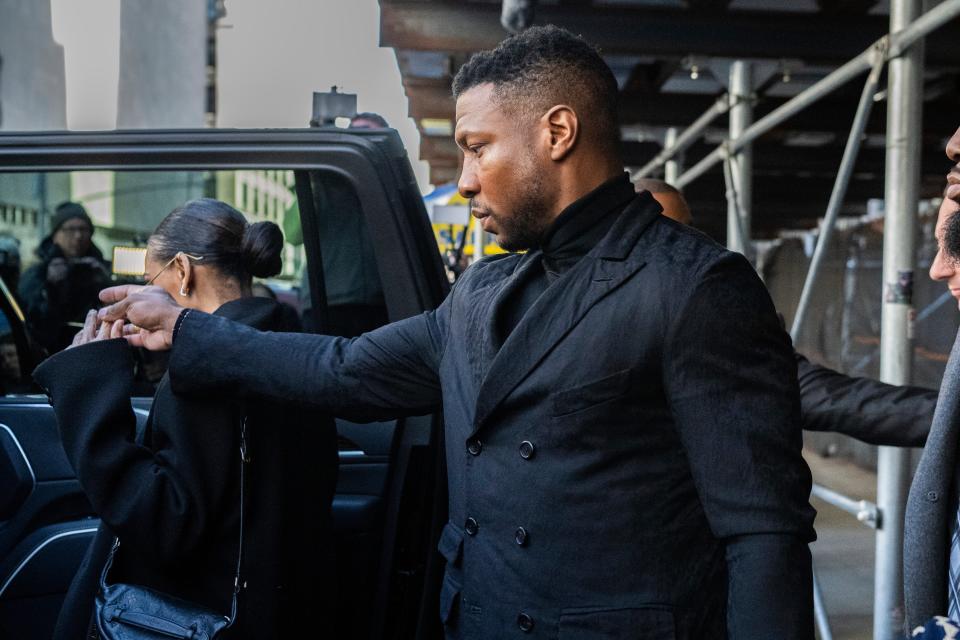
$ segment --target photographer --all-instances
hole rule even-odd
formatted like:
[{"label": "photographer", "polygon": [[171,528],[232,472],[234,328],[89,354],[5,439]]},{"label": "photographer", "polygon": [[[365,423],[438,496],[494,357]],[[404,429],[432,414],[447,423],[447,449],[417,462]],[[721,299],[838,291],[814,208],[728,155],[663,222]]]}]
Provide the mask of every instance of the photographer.
[{"label": "photographer", "polygon": [[57,206],[51,225],[51,232],[41,243],[36,252],[39,261],[24,273],[18,291],[23,302],[28,326],[35,340],[50,353],[61,350],[69,344],[76,330],[68,325],[69,322],[82,322],[87,311],[98,306],[98,292],[110,283],[110,269],[99,250],[92,242],[93,224],[82,204],[65,202]]}]

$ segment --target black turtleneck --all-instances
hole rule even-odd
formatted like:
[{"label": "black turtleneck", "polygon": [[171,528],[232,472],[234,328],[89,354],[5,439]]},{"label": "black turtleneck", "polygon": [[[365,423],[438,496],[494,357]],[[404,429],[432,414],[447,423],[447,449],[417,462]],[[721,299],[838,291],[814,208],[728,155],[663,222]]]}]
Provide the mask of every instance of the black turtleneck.
[{"label": "black turtleneck", "polygon": [[552,223],[540,243],[541,254],[539,267],[533,267],[526,282],[516,289],[505,302],[497,326],[501,344],[543,292],[596,246],[612,227],[618,216],[636,195],[628,174],[624,172],[606,182],[567,206]]}]

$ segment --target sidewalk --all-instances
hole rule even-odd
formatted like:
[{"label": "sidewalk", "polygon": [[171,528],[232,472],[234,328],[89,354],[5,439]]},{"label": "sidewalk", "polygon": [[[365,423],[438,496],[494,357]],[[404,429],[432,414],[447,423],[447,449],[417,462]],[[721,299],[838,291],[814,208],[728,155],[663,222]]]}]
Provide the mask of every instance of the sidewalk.
[{"label": "sidewalk", "polygon": [[[857,521],[853,516],[814,498],[811,503],[817,509],[816,528],[819,539],[811,545],[815,572],[819,580],[829,618],[834,640],[872,640],[872,625],[875,531]],[[876,474],[840,458],[825,458],[805,449],[804,456],[810,466],[817,483],[856,499],[876,500]]]}]

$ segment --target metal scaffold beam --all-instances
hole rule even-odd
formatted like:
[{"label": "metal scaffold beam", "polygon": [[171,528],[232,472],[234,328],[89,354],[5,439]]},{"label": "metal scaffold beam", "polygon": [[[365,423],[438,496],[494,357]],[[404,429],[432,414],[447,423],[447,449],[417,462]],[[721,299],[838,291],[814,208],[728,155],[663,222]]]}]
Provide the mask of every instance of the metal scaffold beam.
[{"label": "metal scaffold beam", "polygon": [[914,43],[960,15],[960,0],[947,0],[921,16],[906,27],[881,39],[888,42],[878,42],[816,83],[753,124],[735,141],[726,146],[720,146],[680,176],[675,186],[682,189],[724,160],[726,153],[734,154],[788,119],[849,82],[872,67],[874,51],[878,46],[884,47],[892,58],[897,57]]}]

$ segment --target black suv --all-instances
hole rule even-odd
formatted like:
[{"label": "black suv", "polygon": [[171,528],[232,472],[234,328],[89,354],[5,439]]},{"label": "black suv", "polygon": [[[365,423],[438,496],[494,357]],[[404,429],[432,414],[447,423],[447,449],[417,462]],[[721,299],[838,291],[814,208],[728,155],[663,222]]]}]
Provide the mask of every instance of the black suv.
[{"label": "black suv", "polygon": [[[380,322],[398,320],[436,307],[448,292],[448,284],[427,215],[403,146],[394,130],[311,129],[307,130],[221,130],[0,134],[0,227],[29,237],[29,228],[43,229],[40,210],[17,205],[18,196],[43,187],[48,209],[61,199],[84,201],[97,224],[96,239],[102,245],[137,243],[170,209],[195,196],[218,197],[257,217],[281,222],[288,231],[299,226],[302,242],[284,249],[290,288],[296,292],[305,324],[323,332],[340,307],[349,303],[349,282],[364,265],[381,309]],[[340,599],[337,620],[318,621],[318,628],[337,638],[431,638],[440,636],[436,601],[441,568],[433,544],[445,518],[446,495],[439,414],[364,425],[337,420],[340,442],[340,473],[334,507]],[[4,368],[0,401],[0,638],[29,640],[49,638],[65,593],[98,523],[62,450],[52,409],[30,384],[30,373],[41,355],[32,342],[14,291],[0,283],[0,310],[9,328],[0,330],[14,363]],[[141,397],[132,399],[137,413],[144,420],[153,394],[147,384]],[[149,377],[152,364],[145,359],[144,376]]]}]

